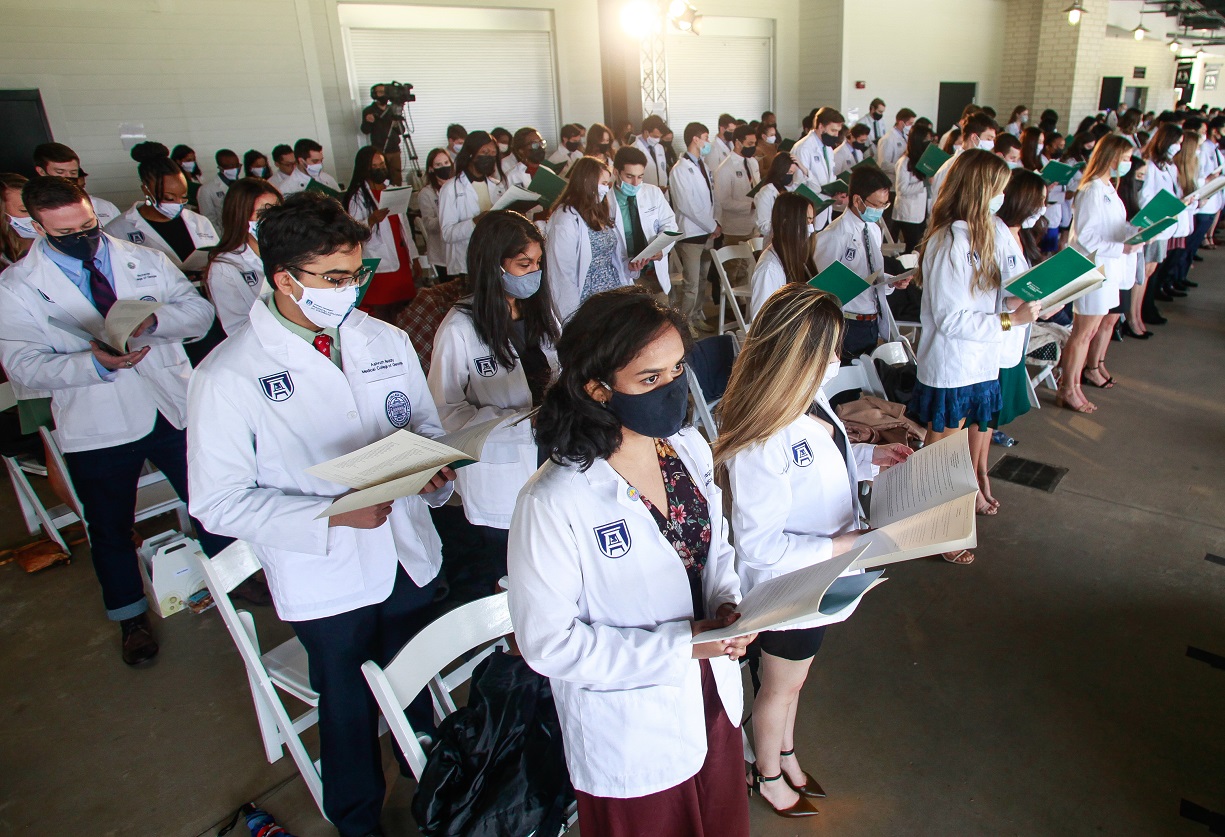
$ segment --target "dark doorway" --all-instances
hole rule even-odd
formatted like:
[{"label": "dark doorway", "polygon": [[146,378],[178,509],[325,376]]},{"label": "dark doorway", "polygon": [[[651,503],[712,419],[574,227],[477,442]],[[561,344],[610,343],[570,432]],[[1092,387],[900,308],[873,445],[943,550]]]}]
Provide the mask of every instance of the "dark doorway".
[{"label": "dark doorway", "polygon": [[1098,110],[1117,109],[1123,98],[1123,77],[1103,77],[1100,90]]},{"label": "dark doorway", "polygon": [[937,129],[942,134],[955,125],[960,119],[965,106],[974,102],[976,97],[977,83],[973,82],[940,82],[939,89]]},{"label": "dark doorway", "polygon": [[38,90],[0,90],[0,124],[6,127],[0,134],[0,171],[19,173],[29,177],[34,175],[31,153],[35,146],[53,139]]}]

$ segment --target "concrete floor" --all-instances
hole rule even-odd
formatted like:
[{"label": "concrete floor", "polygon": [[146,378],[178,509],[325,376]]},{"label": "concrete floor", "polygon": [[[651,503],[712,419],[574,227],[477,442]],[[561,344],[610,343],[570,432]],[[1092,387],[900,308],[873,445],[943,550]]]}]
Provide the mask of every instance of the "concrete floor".
[{"label": "concrete floor", "polygon": [[[1164,306],[1171,321],[1151,341],[1111,344],[1109,366],[1119,385],[1093,395],[1102,409],[1088,417],[1056,409],[1043,392],[1044,407],[1010,426],[1020,445],[1011,452],[1071,469],[1054,495],[999,482],[1000,516],[980,519],[979,561],[965,568],[926,559],[890,569],[891,582],[871,594],[848,623],[831,629],[804,694],[799,733],[800,756],[829,792],[820,817],[798,823],[777,819],[753,799],[754,835],[1204,835],[1209,829],[1179,817],[1180,799],[1225,813],[1225,671],[1187,656],[1188,645],[1225,656],[1225,566],[1204,559],[1225,551],[1225,390],[1219,369],[1225,353],[1225,253],[1209,253],[1194,275],[1203,285],[1187,300]],[[116,630],[104,620],[91,568],[81,549],[74,564],[27,577],[14,563],[0,567],[0,707],[0,834],[205,835],[244,800],[259,800],[297,837],[334,834],[319,817],[289,759],[265,763],[240,662],[217,616],[176,615],[158,625],[163,651],[153,668],[131,671],[118,659]],[[394,789],[384,822],[389,834],[412,834],[410,782]],[[7,493],[0,509],[0,543],[16,542],[22,533]],[[268,610],[257,615],[267,644],[290,633]]]}]

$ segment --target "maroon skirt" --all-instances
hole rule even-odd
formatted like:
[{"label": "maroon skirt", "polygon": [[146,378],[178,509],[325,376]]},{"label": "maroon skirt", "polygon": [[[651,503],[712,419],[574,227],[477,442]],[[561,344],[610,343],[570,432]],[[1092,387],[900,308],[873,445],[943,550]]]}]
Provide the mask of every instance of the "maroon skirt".
[{"label": "maroon skirt", "polygon": [[706,720],[708,752],[699,772],[684,782],[669,789],[641,797],[629,798],[600,797],[577,791],[579,826],[583,837],[642,837],[647,834],[662,837],[749,837],[748,799],[745,778],[741,729],[729,721],[719,696],[709,661],[700,662],[704,711]]}]

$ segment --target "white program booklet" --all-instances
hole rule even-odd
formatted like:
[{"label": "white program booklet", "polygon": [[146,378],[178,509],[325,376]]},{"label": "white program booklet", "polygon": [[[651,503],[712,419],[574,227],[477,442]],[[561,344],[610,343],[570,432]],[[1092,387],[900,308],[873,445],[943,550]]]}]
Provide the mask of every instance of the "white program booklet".
[{"label": "white program booklet", "polygon": [[406,213],[409,207],[413,189],[412,186],[386,187],[379,196],[378,209],[387,209],[391,215],[401,215]]},{"label": "white program booklet", "polygon": [[125,299],[116,301],[109,310],[105,318],[102,335],[94,335],[77,326],[49,316],[47,321],[52,325],[87,342],[92,341],[98,342],[103,350],[116,355],[121,355],[128,352],[127,344],[134,330],[164,304],[155,300]]},{"label": "white program booklet", "polygon": [[634,261],[651,260],[669,246],[680,237],[680,233],[676,231],[663,231],[656,236],[652,241],[647,244],[646,248],[631,259],[629,261]]}]

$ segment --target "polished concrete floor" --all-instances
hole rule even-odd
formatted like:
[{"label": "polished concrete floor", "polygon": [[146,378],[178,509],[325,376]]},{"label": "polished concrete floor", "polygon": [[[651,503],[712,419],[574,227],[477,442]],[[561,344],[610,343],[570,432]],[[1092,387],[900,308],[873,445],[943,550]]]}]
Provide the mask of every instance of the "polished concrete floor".
[{"label": "polished concrete floor", "polygon": [[[927,559],[889,569],[890,582],[871,593],[850,621],[830,630],[803,696],[798,752],[829,793],[817,818],[797,823],[776,818],[752,800],[754,835],[1204,835],[1209,829],[1179,816],[1182,799],[1225,814],[1225,670],[1188,655],[1188,647],[1225,656],[1225,566],[1204,558],[1225,553],[1225,253],[1209,253],[1194,274],[1202,285],[1189,299],[1164,306],[1170,321],[1152,341],[1111,344],[1109,364],[1118,386],[1095,395],[1101,410],[1087,417],[1056,409],[1045,392],[1042,407],[1009,428],[1021,443],[1010,452],[1070,469],[1053,495],[999,482],[1000,516],[980,520],[978,561],[965,568]],[[117,631],[104,620],[89,562],[81,549],[74,564],[27,577],[14,563],[0,567],[0,778],[0,834],[210,835],[241,801],[258,800],[298,837],[334,834],[319,817],[289,759],[265,763],[239,658],[215,613],[176,615],[158,625],[163,652],[148,670],[130,670],[119,660]],[[408,811],[412,783],[401,781],[392,791],[385,822],[389,834],[415,834]],[[22,535],[8,494],[0,505],[0,546]],[[280,641],[289,631],[268,611],[257,614],[266,643]]]}]

